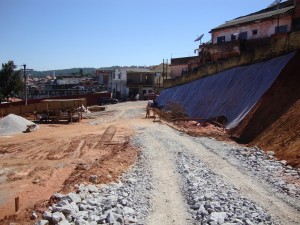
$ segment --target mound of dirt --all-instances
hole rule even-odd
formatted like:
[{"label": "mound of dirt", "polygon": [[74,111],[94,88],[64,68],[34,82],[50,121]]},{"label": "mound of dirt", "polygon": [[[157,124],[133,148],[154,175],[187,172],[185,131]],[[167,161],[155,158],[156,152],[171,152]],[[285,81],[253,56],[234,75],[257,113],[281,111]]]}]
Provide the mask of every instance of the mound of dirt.
[{"label": "mound of dirt", "polygon": [[300,61],[300,52],[297,52],[293,59],[288,63],[270,89],[265,93],[261,99],[240,124],[239,126],[231,130],[230,134],[240,142],[246,144],[258,146],[266,151],[274,151],[277,158],[287,160],[288,164],[300,168],[300,153],[299,149],[300,145],[300,90],[299,86],[300,82],[300,78],[298,70],[298,65]]},{"label": "mound of dirt", "polygon": [[0,135],[6,135],[10,134],[17,133],[25,132],[27,128],[28,125],[34,125],[36,124],[22,117],[18,116],[14,114],[10,114],[4,117],[5,118],[0,119]]}]

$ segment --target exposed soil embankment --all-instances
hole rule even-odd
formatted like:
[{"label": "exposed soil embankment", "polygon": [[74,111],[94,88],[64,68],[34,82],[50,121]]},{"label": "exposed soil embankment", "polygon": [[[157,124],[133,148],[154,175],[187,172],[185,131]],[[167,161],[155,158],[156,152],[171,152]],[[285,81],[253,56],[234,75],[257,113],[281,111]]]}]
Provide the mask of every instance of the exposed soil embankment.
[{"label": "exposed soil embankment", "polygon": [[288,164],[296,167],[300,167],[300,153],[299,149],[300,143],[300,90],[299,86],[300,82],[299,66],[300,60],[300,52],[298,52],[286,66],[271,87],[245,118],[239,126],[230,131],[230,134],[237,138],[239,142],[258,146],[266,151],[274,151],[277,158],[287,160]]}]

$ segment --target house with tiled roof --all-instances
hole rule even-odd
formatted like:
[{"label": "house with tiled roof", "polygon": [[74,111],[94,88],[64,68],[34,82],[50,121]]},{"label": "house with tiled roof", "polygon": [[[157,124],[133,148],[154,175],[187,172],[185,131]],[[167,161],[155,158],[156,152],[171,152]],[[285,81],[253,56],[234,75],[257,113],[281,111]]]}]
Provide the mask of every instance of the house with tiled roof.
[{"label": "house with tiled roof", "polygon": [[295,4],[294,0],[290,0],[279,4],[275,4],[272,6],[254,13],[244,16],[239,17],[235,19],[228,21],[210,30],[212,37],[212,44],[221,43],[236,40],[247,40],[263,38],[269,37],[274,34],[278,33],[289,32],[292,30],[294,15]]},{"label": "house with tiled roof", "polygon": [[211,29],[211,43],[205,45],[199,46],[199,55],[209,55],[210,60],[215,61],[219,59],[231,57],[240,55],[241,51],[250,51],[257,47],[266,45],[270,42],[271,38],[277,35],[280,38],[284,38],[284,33],[300,30],[300,0],[290,0],[276,4],[276,2],[270,6],[259,11],[227,21],[223,24]]}]

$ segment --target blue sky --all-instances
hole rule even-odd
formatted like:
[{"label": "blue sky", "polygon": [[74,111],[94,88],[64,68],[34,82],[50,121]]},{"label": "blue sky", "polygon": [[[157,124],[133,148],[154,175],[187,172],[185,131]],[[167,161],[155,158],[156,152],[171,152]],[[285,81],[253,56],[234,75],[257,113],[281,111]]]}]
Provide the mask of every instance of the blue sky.
[{"label": "blue sky", "polygon": [[12,59],[19,68],[25,63],[30,68],[37,70],[66,69],[76,67],[101,67],[117,65],[121,66],[140,65],[159,65],[163,60],[180,57],[193,56],[199,42],[194,42],[198,35],[204,33],[203,41],[210,41],[210,30],[226,21],[264,8],[271,4],[272,0],[180,0],[0,0],[0,64]]}]

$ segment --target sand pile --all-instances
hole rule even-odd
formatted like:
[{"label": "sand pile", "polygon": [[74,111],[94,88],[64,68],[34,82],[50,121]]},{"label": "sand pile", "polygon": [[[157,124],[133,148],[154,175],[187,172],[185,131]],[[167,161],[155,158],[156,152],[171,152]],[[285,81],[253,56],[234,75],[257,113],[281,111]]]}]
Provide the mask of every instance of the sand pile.
[{"label": "sand pile", "polygon": [[24,118],[13,114],[10,114],[5,117],[1,119],[0,120],[0,135],[4,135],[16,133],[20,133],[26,131],[27,127],[27,125],[34,125],[36,124]]}]

